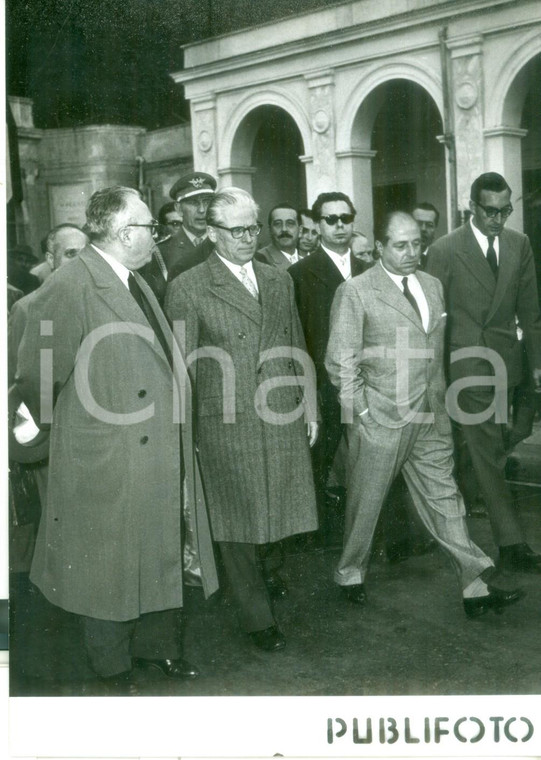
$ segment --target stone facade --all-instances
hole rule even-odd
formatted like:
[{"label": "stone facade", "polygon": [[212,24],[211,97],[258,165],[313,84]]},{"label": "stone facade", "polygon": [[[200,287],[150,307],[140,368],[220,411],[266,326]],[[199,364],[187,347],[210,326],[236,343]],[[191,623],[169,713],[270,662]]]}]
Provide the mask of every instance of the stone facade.
[{"label": "stone facade", "polygon": [[[362,227],[371,228],[374,198],[392,196],[432,201],[443,211],[440,234],[456,225],[467,209],[472,178],[486,170],[503,172],[512,187],[516,210],[511,225],[521,230],[523,223],[522,192],[524,169],[541,170],[541,146],[533,140],[537,125],[528,133],[521,125],[525,97],[533,91],[532,78],[523,73],[541,56],[541,6],[537,0],[521,0],[511,3],[501,0],[354,0],[305,14],[193,44],[185,47],[185,69],[172,75],[191,101],[194,165],[219,177],[222,184],[238,184],[250,190],[258,167],[252,164],[252,151],[258,128],[257,117],[270,105],[294,119],[304,149],[299,158],[304,168],[308,204],[323,190],[340,189],[352,195]],[[430,156],[424,156],[415,142],[416,114],[406,115],[397,102],[391,125],[378,123],[378,115],[388,106],[397,82],[419,91],[440,125],[423,132]],[[394,127],[397,150],[392,160],[374,150],[375,131]]]},{"label": "stone facade", "polygon": [[140,189],[156,215],[162,203],[169,200],[169,189],[180,174],[193,168],[191,129],[186,125],[148,132],[138,127],[104,125],[66,129],[40,130],[33,127],[32,104],[28,99],[9,97],[10,105],[17,126],[24,201],[21,214],[17,220],[19,240],[29,243],[36,254],[40,255],[40,241],[52,226],[66,221],[81,225],[85,222],[85,206],[90,196],[95,190],[112,185],[120,184]]}]

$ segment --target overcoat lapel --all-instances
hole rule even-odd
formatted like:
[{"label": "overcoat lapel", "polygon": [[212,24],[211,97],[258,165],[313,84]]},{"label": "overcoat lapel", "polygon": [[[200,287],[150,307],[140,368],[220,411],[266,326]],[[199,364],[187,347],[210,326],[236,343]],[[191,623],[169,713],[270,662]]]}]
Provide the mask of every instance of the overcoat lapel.
[{"label": "overcoat lapel", "polygon": [[[118,316],[120,321],[126,324],[129,330],[130,325],[138,325],[142,323],[150,326],[144,314],[130,292],[102,256],[92,248],[86,247],[79,257],[87,267],[96,285],[96,292],[113,312]],[[136,280],[144,292],[167,339],[170,335],[170,329],[160,309],[150,288],[139,274],[135,272]],[[148,344],[159,358],[169,366],[168,360],[158,339]],[[137,328],[133,326],[133,332],[137,335]]]},{"label": "overcoat lapel", "polygon": [[254,260],[254,269],[258,282],[261,301],[262,325],[260,343],[260,350],[264,350],[266,345],[274,344],[273,337],[282,312],[280,306],[283,296],[283,290],[280,286],[280,278],[277,270],[264,266],[260,266],[258,262]]},{"label": "overcoat lapel", "polygon": [[210,290],[216,297],[226,302],[243,313],[257,324],[261,326],[262,320],[262,310],[259,301],[254,298],[242,284],[224,264],[220,260],[214,252],[207,260],[206,265],[210,268],[211,280]]}]

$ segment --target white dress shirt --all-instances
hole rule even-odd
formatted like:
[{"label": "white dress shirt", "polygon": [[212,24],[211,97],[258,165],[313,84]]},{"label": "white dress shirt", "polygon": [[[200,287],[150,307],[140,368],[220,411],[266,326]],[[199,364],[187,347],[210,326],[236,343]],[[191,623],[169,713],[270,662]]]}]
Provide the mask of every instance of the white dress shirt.
[{"label": "white dress shirt", "polygon": [[[489,244],[488,237],[483,234],[473,223],[473,217],[470,217],[470,222],[471,228],[482,251],[486,259]],[[499,266],[499,237],[495,236],[494,239],[493,247],[496,253],[496,259]]]},{"label": "white dress shirt", "polygon": [[289,254],[282,250],[281,249],[281,253],[284,255],[291,265],[298,262],[299,261],[299,257],[298,252],[296,249],[293,254]]},{"label": "white dress shirt", "polygon": [[350,250],[349,248],[346,254],[341,255],[327,248],[321,243],[321,247],[333,262],[343,276],[345,281],[351,279],[351,263]]},{"label": "white dress shirt", "polygon": [[243,265],[236,264],[224,258],[216,252],[216,254],[220,259],[241,283],[245,287],[242,281],[242,274],[240,270],[243,269],[251,280],[258,294],[259,290],[257,281],[253,266],[252,260]]},{"label": "white dress shirt", "polygon": [[[427,300],[418,278],[415,274],[407,275],[408,287],[412,295],[415,299],[418,305],[420,311],[422,324],[425,332],[428,330],[429,318],[429,309]],[[386,269],[380,258],[380,263],[385,272],[396,285],[403,295],[404,291],[402,281],[405,275],[395,274]]]},{"label": "white dress shirt", "polygon": [[129,289],[128,278],[131,273],[127,268],[113,257],[102,250],[92,243],[90,244],[96,251],[111,267],[123,283],[127,289]]}]

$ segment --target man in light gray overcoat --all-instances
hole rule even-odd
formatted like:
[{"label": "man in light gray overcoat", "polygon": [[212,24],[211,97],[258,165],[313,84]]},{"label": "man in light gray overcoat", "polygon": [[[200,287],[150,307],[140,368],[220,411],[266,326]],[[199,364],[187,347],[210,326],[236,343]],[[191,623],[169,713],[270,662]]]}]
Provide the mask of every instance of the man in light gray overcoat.
[{"label": "man in light gray overcoat", "polygon": [[114,693],[132,693],[132,664],[154,668],[170,678],[195,677],[198,670],[182,659],[179,612],[182,602],[182,492],[186,493],[198,527],[197,539],[205,592],[212,593],[217,586],[210,534],[200,479],[192,448],[190,393],[184,382],[183,407],[176,392],[186,368],[167,322],[150,288],[136,271],[150,259],[157,224],[136,190],[114,186],[94,193],[87,208],[87,229],[91,242],[73,262],[60,269],[41,286],[29,306],[27,324],[18,354],[16,383],[36,423],[51,428],[48,493],[40,525],[30,577],[51,603],[82,617],[86,650],[93,669]]},{"label": "man in light gray overcoat", "polygon": [[286,640],[276,624],[265,582],[256,558],[256,546],[317,529],[314,489],[309,449],[317,434],[315,418],[315,372],[307,354],[294,299],[293,284],[287,273],[253,259],[261,226],[257,220],[258,207],[250,195],[237,187],[220,190],[211,201],[207,212],[208,234],[216,249],[205,262],[178,277],[170,284],[164,306],[186,357],[196,396],[198,450],[213,535],[219,545],[231,591],[239,613],[241,626],[257,647],[269,652],[283,648]]}]

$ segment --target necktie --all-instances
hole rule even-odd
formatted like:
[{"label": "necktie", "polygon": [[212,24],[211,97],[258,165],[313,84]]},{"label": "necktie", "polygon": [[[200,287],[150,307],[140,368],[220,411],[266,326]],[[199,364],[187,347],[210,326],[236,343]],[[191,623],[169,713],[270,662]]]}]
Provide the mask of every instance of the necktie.
[{"label": "necktie", "polygon": [[403,291],[404,295],[411,305],[419,317],[421,318],[420,310],[417,302],[415,298],[409,289],[408,282],[408,277],[402,278]]},{"label": "necktie", "polygon": [[488,263],[495,277],[497,277],[498,269],[498,263],[497,259],[496,252],[493,245],[495,238],[490,236],[486,239],[488,239],[488,247],[486,257]]},{"label": "necktie", "polygon": [[257,301],[259,297],[258,292],[253,282],[249,276],[245,268],[241,267],[240,269],[241,281],[244,286]]},{"label": "necktie", "polygon": [[130,273],[128,279],[128,285],[130,292],[141,309],[159,341],[170,364],[172,367],[172,354],[163,332],[152,308],[145,295],[141,289],[132,273]]}]

